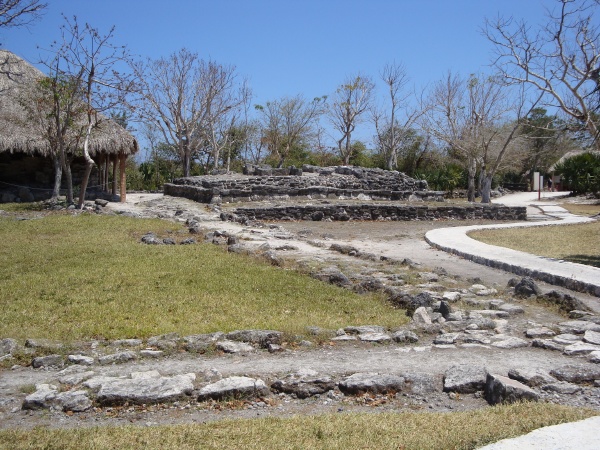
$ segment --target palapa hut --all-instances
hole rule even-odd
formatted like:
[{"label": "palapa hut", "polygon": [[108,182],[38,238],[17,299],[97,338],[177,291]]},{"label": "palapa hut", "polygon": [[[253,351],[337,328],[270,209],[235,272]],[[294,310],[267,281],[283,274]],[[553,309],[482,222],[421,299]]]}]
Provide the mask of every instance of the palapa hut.
[{"label": "palapa hut", "polygon": [[[28,85],[30,86],[45,75],[42,72],[16,55],[6,50],[0,50],[0,202],[38,200],[50,197],[54,181],[54,172],[51,146],[48,139],[31,120],[23,107],[21,94]],[[113,197],[117,192],[117,182],[120,186],[120,201],[125,201],[126,180],[125,175],[125,163],[128,156],[137,153],[138,144],[135,138],[115,121],[103,117],[98,126],[93,129],[89,146],[90,154],[96,163],[88,184],[92,192],[112,192]],[[73,181],[74,185],[78,184],[83,166],[83,159],[76,156],[72,163]],[[113,182],[109,187],[111,168]],[[117,165],[120,170],[117,179]]]}]

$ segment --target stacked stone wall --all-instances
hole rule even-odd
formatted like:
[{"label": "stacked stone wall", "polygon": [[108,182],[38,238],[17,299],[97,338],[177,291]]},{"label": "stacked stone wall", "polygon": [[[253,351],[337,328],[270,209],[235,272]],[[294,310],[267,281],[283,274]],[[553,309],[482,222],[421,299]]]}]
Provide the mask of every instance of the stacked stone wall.
[{"label": "stacked stone wall", "polygon": [[366,220],[370,221],[377,220],[405,221],[418,220],[466,220],[470,219],[509,220],[527,220],[526,207],[510,207],[499,205],[437,206],[380,204],[336,204],[288,206],[249,208],[237,208],[231,213],[222,213],[222,219],[243,222],[251,220],[269,221],[284,220],[333,221]]}]

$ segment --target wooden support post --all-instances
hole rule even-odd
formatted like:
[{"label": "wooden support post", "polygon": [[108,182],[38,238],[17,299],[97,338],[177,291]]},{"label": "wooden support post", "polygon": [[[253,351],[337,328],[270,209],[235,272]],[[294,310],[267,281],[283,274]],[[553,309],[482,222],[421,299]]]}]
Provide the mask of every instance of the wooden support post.
[{"label": "wooden support post", "polygon": [[115,196],[117,191],[117,159],[117,155],[114,155],[113,160],[113,167],[112,176],[113,180],[112,187],[112,195]]},{"label": "wooden support post", "polygon": [[109,191],[109,183],[108,185],[109,179],[109,173],[110,159],[108,154],[107,154],[103,156],[104,168],[103,172],[102,189],[105,193]]},{"label": "wooden support post", "polygon": [[123,153],[119,155],[120,163],[120,202],[123,203],[126,201],[126,174],[125,172],[127,155]]}]

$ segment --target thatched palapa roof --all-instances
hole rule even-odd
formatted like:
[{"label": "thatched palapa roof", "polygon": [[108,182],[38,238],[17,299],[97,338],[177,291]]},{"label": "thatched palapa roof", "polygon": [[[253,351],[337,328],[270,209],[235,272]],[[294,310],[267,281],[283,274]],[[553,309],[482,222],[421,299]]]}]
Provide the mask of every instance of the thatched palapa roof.
[{"label": "thatched palapa roof", "polygon": [[[6,50],[0,50],[0,152],[35,154],[48,156],[51,150],[49,142],[35,126],[29,122],[27,115],[20,102],[20,96],[23,91],[45,75],[42,72],[18,56]],[[115,121],[99,115],[102,119],[97,127],[92,130],[89,149],[92,157],[102,154],[135,154],[138,149],[138,144],[135,138]]]}]

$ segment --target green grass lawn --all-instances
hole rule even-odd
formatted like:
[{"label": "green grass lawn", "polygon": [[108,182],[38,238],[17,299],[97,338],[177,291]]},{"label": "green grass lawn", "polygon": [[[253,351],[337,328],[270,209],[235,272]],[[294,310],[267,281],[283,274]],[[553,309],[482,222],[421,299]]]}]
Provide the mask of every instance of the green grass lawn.
[{"label": "green grass lawn", "polygon": [[0,218],[0,306],[2,313],[0,336],[18,338],[47,338],[68,341],[93,338],[141,338],[169,332],[178,332],[182,335],[251,328],[274,329],[290,333],[304,333],[307,325],[334,329],[342,326],[374,323],[388,326],[401,325],[407,321],[403,311],[392,309],[381,296],[355,294],[290,270],[275,268],[252,257],[229,254],[223,248],[210,244],[149,246],[140,243],[140,236],[149,231],[182,239],[190,236],[176,224],[161,220],[145,220],[123,217],[82,214],[78,215],[55,215],[29,220],[18,220],[8,217]]},{"label": "green grass lawn", "polygon": [[0,431],[0,449],[9,449],[120,449],[247,449],[405,449],[426,450],[471,449],[506,438],[518,436],[540,427],[578,420],[597,415],[595,411],[572,408],[553,404],[535,403],[493,407],[474,411],[447,413],[400,413],[346,414],[311,416],[298,416],[286,419],[269,417],[261,419],[225,420],[206,424],[144,427],[97,427],[93,428],[13,430]]},{"label": "green grass lawn", "polygon": [[504,229],[476,231],[469,233],[470,237],[489,244],[513,249],[541,256],[566,260],[568,261],[600,267],[600,220],[590,223],[580,224]]}]

